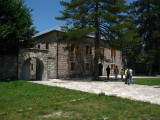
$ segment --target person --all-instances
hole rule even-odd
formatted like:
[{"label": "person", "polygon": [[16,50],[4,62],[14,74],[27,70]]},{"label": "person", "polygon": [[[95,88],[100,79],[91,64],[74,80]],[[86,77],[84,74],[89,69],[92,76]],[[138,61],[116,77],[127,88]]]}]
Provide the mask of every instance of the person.
[{"label": "person", "polygon": [[119,73],[118,66],[116,66],[114,70],[115,78],[116,81],[117,79],[117,77]]},{"label": "person", "polygon": [[127,75],[128,70],[128,66],[125,70],[125,84],[127,84],[127,81],[129,77],[129,75]]},{"label": "person", "polygon": [[132,84],[134,84],[133,77],[132,79],[133,71],[130,67],[129,70],[128,69],[129,73],[129,76],[128,83],[130,86],[130,82],[131,80]]},{"label": "person", "polygon": [[106,68],[107,76],[108,81],[109,79],[110,71],[109,64],[108,67]]},{"label": "person", "polygon": [[122,68],[120,73],[121,75],[121,80],[123,80],[123,78],[124,72]]}]

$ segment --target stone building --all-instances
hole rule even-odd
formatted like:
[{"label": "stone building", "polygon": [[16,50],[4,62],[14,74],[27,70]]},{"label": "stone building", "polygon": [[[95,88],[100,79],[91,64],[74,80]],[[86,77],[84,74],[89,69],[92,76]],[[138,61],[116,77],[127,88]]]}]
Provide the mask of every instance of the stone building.
[{"label": "stone building", "polygon": [[[94,37],[92,36],[88,36],[86,42],[82,44],[71,44],[71,45],[63,42],[59,43],[55,42],[55,40],[57,37],[59,32],[62,32],[59,27],[57,27],[37,34],[34,37],[38,44],[34,47],[36,48],[24,49],[20,50],[18,56],[12,56],[0,58],[1,63],[0,61],[2,67],[0,67],[0,79],[10,79],[15,78],[26,80],[44,80],[58,78],[80,77],[87,76],[93,76],[94,66]],[[99,50],[100,54],[99,65],[99,75],[102,76],[106,76],[106,67],[109,65],[111,69],[111,75],[115,74],[113,73],[115,66],[118,66],[119,70],[123,68],[122,61],[122,55],[121,51],[112,49],[101,40],[100,42],[100,46]],[[65,48],[69,45],[71,49],[67,50]]]},{"label": "stone building", "polygon": [[[77,77],[82,76],[93,76],[94,66],[94,41],[94,37],[90,36],[87,37],[87,42],[83,44],[74,44],[60,43],[54,42],[57,37],[59,32],[61,32],[60,28],[56,26],[56,28],[51,29],[41,33],[38,33],[35,37],[35,38],[38,43],[36,47],[41,50],[48,50],[48,79],[59,78]],[[117,50],[111,48],[107,45],[101,40],[100,43],[100,47],[99,51],[100,53],[101,59],[99,59],[99,75],[102,76],[106,76],[106,67],[109,65],[111,69],[111,75],[113,75],[113,73],[115,66],[118,66],[119,70],[123,68],[122,63],[122,55],[121,51]],[[66,46],[70,46],[70,50],[65,50]]]}]

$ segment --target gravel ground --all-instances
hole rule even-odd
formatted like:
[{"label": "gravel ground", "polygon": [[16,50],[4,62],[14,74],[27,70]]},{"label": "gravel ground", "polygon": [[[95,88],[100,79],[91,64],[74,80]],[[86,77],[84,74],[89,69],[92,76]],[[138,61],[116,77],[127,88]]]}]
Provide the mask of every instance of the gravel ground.
[{"label": "gravel ground", "polygon": [[155,104],[159,104],[160,106],[160,86],[155,86],[139,85],[133,84],[129,85],[123,84],[125,83],[120,80],[117,80],[115,81],[112,76],[111,79],[108,81],[91,81],[91,78],[87,78],[79,79],[81,78],[67,80],[55,79],[51,79],[47,81],[30,81],[32,82],[46,85],[50,86],[54,86],[66,88],[76,90],[92,93],[98,94],[100,93],[104,93],[107,95],[112,95],[124,98],[128,98],[133,100],[137,100],[141,101],[148,102]]}]

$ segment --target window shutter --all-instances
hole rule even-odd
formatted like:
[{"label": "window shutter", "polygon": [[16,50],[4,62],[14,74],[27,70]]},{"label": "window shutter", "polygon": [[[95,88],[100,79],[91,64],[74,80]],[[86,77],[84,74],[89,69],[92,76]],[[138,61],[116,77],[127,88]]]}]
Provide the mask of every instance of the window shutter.
[{"label": "window shutter", "polygon": [[99,49],[99,54],[103,53],[102,52],[102,49],[100,47]]},{"label": "window shutter", "polygon": [[78,52],[79,45],[75,45],[75,52]]},{"label": "window shutter", "polygon": [[47,41],[46,45],[46,49],[49,50],[49,43]]},{"label": "window shutter", "polygon": [[113,49],[111,49],[111,56],[113,56]]},{"label": "window shutter", "polygon": [[74,70],[74,63],[71,63],[71,70]]},{"label": "window shutter", "polygon": [[86,63],[85,70],[89,70],[89,63]]},{"label": "window shutter", "polygon": [[76,45],[72,44],[71,45],[71,51],[73,54],[74,50],[74,46]]}]

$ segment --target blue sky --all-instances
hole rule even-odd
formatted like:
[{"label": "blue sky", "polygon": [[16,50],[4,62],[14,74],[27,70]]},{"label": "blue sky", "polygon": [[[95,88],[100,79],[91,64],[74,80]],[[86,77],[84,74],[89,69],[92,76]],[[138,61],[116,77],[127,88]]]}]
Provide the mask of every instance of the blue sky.
[{"label": "blue sky", "polygon": [[[33,23],[36,28],[36,30],[40,31],[41,32],[48,29],[61,25],[65,24],[65,22],[57,20],[56,21],[55,17],[62,15],[58,12],[64,9],[60,4],[60,0],[26,0],[25,4],[26,4],[28,8],[33,9],[33,11],[31,13],[34,21]],[[130,3],[136,0],[126,0],[128,5]],[[69,0],[64,0],[67,1],[71,1]]]}]

